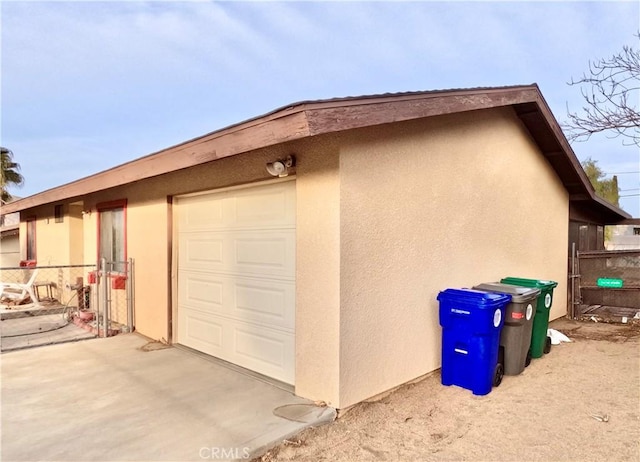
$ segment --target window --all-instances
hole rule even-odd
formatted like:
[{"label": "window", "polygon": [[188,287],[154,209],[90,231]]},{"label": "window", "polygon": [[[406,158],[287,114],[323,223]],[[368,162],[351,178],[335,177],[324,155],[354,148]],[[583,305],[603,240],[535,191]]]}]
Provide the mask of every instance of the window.
[{"label": "window", "polygon": [[125,268],[126,254],[126,201],[118,201],[109,203],[97,205],[98,213],[98,259],[105,258],[107,262],[113,262],[112,270],[118,272],[124,272]]},{"label": "window", "polygon": [[63,205],[59,204],[61,205],[56,205],[54,208],[54,212],[55,222],[58,223],[62,223],[64,220],[63,209]]},{"label": "window", "polygon": [[640,228],[636,227],[634,227],[633,230],[633,235],[640,235]]},{"label": "window", "polygon": [[36,260],[36,217],[32,217],[27,219],[26,224],[26,260]]}]

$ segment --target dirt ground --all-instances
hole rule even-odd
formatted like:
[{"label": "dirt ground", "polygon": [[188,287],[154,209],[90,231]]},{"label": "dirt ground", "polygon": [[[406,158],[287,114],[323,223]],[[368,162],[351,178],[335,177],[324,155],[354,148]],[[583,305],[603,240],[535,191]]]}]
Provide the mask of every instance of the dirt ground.
[{"label": "dirt ground", "polygon": [[367,461],[371,460],[470,461],[640,461],[640,325],[578,322],[560,319],[551,323],[551,327],[564,333],[574,341],[554,346],[549,354],[534,361],[520,376],[508,377],[488,395],[479,398],[463,388],[441,386],[439,371],[419,382],[407,385],[379,400],[362,403],[349,410],[332,424],[308,430],[263,455],[258,461]]}]

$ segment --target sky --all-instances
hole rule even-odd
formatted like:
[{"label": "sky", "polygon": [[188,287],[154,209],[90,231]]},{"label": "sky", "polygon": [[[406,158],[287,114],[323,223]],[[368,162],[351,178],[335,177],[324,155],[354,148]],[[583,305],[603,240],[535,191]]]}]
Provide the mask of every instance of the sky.
[{"label": "sky", "polygon": [[[0,0],[1,49],[0,144],[12,150],[26,180],[22,188],[10,188],[13,195],[30,196],[298,101],[381,93],[537,83],[559,123],[567,120],[567,109],[579,111],[583,104],[580,88],[566,83],[588,71],[588,63],[621,52],[623,45],[639,46],[635,35],[640,28],[640,1],[578,2],[570,1],[488,2],[312,2],[108,1],[44,2]],[[594,135],[589,141],[571,144],[580,161],[591,157],[605,173],[618,175],[622,209],[640,218],[640,149],[624,144],[621,138]],[[637,94],[633,104],[640,107]]]}]

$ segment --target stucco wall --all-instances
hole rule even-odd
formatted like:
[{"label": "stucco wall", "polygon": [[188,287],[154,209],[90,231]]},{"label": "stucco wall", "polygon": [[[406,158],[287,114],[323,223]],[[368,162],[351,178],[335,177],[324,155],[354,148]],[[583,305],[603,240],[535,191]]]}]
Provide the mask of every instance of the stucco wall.
[{"label": "stucco wall", "polygon": [[341,261],[340,406],[345,407],[436,369],[440,366],[441,338],[436,297],[439,291],[449,287],[466,287],[512,275],[556,280],[561,283],[556,290],[552,318],[566,312],[566,253],[568,234],[568,196],[560,181],[510,110],[496,110],[449,116],[356,132],[344,140],[340,154]]},{"label": "stucco wall", "polygon": [[82,215],[82,226],[83,236],[82,240],[83,252],[82,251],[83,259],[83,263],[87,265],[96,265],[98,257],[97,242],[97,214],[95,208],[95,204],[93,204],[93,211],[91,205],[92,205],[91,201],[85,201],[86,205],[82,205],[85,211],[91,211],[91,213],[85,214]]},{"label": "stucco wall", "polygon": [[36,258],[38,266],[48,266],[61,265],[82,264],[81,252],[82,246],[82,227],[80,211],[76,207],[70,212],[69,204],[64,204],[62,209],[63,215],[62,222],[56,222],[54,212],[54,204],[31,209],[22,214],[20,226],[20,251],[21,259],[26,259],[27,231],[26,220],[36,217]]},{"label": "stucco wall", "polygon": [[84,263],[84,231],[82,210],[82,206],[79,204],[65,205],[65,220],[68,220],[69,232],[69,257],[68,264],[79,265]]},{"label": "stucco wall", "polygon": [[333,407],[339,403],[340,297],[340,197],[339,158],[337,148],[328,136],[314,141],[313,146],[299,147],[300,156],[296,183],[297,201],[297,261],[296,284],[296,394],[315,400],[323,400]]},{"label": "stucco wall", "polygon": [[[68,265],[70,248],[69,219],[64,219],[62,223],[56,223],[54,216],[54,205],[47,205],[30,210],[22,219],[24,220],[36,217],[36,258],[38,266],[64,265]],[[27,230],[25,221],[22,221],[20,229],[21,243],[21,258],[26,259],[26,242]]]}]

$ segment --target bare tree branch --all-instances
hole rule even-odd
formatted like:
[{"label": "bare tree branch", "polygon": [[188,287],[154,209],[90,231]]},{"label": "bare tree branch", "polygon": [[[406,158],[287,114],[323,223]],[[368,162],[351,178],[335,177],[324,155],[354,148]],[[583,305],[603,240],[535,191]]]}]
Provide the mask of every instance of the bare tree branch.
[{"label": "bare tree branch", "polygon": [[[568,121],[561,125],[570,141],[587,141],[593,133],[608,132],[614,137],[622,136],[624,144],[634,144],[640,147],[640,50],[625,45],[620,53],[616,54],[609,58],[589,63],[589,71],[576,80],[572,78],[568,84],[572,86],[579,86],[585,103],[580,112],[571,112],[567,105]],[[640,32],[636,36],[640,41]]]}]

